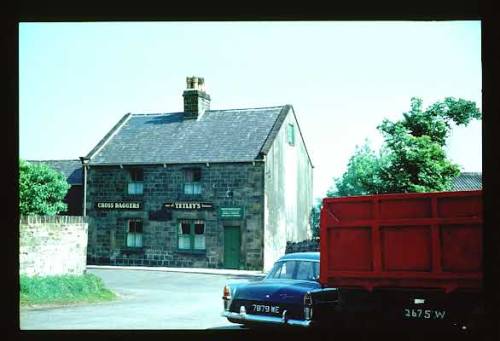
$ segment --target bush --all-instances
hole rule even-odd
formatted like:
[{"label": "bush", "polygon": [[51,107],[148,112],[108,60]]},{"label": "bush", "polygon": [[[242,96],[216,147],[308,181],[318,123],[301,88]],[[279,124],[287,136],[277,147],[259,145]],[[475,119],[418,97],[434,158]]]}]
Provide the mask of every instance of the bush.
[{"label": "bush", "polygon": [[63,304],[85,302],[97,302],[110,300],[116,298],[115,294],[104,286],[103,281],[98,277],[92,274],[87,274],[80,276],[73,275],[53,276],[35,276],[31,277],[23,275],[20,276],[20,305],[47,304]]},{"label": "bush", "polygon": [[32,164],[20,159],[19,170],[19,207],[21,215],[55,215],[67,209],[67,204],[63,202],[66,195],[70,187],[63,174],[43,164]]}]

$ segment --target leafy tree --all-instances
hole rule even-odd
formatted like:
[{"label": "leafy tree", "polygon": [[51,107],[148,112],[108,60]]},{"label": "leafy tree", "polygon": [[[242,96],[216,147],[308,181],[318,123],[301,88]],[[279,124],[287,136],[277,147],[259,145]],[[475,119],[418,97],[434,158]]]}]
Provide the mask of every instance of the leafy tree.
[{"label": "leafy tree", "polygon": [[66,194],[70,186],[67,182],[63,174],[43,164],[32,164],[20,159],[19,173],[19,193],[20,215],[54,215],[67,209],[67,205],[63,201]]},{"label": "leafy tree", "polygon": [[387,158],[386,154],[383,149],[379,156],[371,148],[367,139],[362,147],[356,145],[356,150],[349,160],[347,170],[340,178],[335,178],[334,186],[327,191],[327,196],[331,197],[336,196],[363,195],[383,192],[383,183],[380,177],[381,170]]},{"label": "leafy tree", "polygon": [[376,155],[366,143],[363,147],[357,149],[349,161],[348,168],[341,178],[334,180],[336,190],[330,190],[327,195],[332,196],[342,196],[381,193],[445,191],[450,189],[453,178],[459,175],[460,167],[447,159],[444,148],[453,124],[466,126],[473,119],[481,119],[481,113],[474,102],[448,97],[444,101],[436,102],[425,110],[422,109],[422,100],[418,98],[411,98],[411,110],[403,115],[403,119],[394,122],[386,119],[377,127],[384,137],[384,145],[380,154]]},{"label": "leafy tree", "polygon": [[311,210],[310,217],[310,223],[312,230],[312,237],[314,238],[319,237],[319,233],[320,213],[322,204],[322,200],[317,198]]}]

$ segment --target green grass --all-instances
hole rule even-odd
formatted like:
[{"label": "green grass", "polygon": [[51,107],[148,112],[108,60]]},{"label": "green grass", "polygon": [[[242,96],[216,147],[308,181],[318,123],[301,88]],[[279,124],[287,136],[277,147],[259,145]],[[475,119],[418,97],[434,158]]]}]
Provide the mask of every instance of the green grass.
[{"label": "green grass", "polygon": [[92,274],[86,274],[79,276],[72,275],[54,276],[45,276],[47,277],[35,276],[31,277],[20,275],[20,304],[24,306],[28,305],[61,304],[86,303],[92,303],[111,300],[117,297],[115,294],[104,286],[103,281],[98,277]]}]

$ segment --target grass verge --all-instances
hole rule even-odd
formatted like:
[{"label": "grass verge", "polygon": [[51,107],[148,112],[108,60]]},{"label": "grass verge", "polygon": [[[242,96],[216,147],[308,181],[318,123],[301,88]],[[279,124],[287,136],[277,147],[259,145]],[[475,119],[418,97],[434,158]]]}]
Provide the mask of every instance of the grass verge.
[{"label": "grass verge", "polygon": [[53,304],[93,303],[112,300],[118,296],[105,287],[102,279],[92,274],[85,274],[80,276],[73,275],[53,276],[35,276],[31,277],[22,275],[20,277],[20,304],[23,306]]}]

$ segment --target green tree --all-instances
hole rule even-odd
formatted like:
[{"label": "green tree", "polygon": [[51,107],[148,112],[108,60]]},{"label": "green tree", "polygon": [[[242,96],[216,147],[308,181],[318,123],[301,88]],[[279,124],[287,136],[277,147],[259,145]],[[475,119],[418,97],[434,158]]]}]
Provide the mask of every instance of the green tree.
[{"label": "green tree", "polygon": [[54,215],[67,209],[67,205],[63,201],[66,194],[70,186],[67,182],[63,174],[43,164],[32,164],[20,159],[19,172],[19,202],[21,215]]},{"label": "green tree", "polygon": [[383,192],[383,183],[380,174],[386,160],[386,154],[383,149],[378,155],[371,148],[367,139],[363,146],[357,146],[354,153],[349,160],[346,172],[339,178],[334,178],[334,185],[327,192],[327,196],[331,197],[336,196],[363,195]]},{"label": "green tree", "polygon": [[317,198],[311,210],[310,217],[310,223],[312,231],[312,237],[314,238],[319,237],[320,213],[322,204],[322,200],[318,198]]},{"label": "green tree", "polygon": [[425,110],[422,109],[422,100],[418,98],[411,98],[411,110],[403,115],[403,119],[394,122],[386,119],[377,127],[384,137],[384,144],[379,155],[375,154],[367,144],[357,149],[349,161],[347,170],[342,177],[334,180],[335,189],[330,190],[327,195],[332,196],[341,196],[383,193],[444,191],[450,189],[453,180],[460,172],[460,167],[447,159],[445,151],[446,140],[454,124],[467,126],[472,119],[481,119],[481,113],[474,102],[448,97],[444,101],[436,102]]}]

